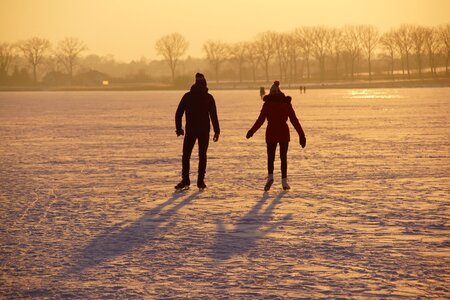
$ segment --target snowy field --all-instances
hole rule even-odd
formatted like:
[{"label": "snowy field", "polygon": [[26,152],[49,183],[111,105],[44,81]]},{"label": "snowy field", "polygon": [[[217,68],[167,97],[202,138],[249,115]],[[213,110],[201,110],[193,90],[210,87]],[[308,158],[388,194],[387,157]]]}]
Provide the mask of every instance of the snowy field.
[{"label": "snowy field", "polygon": [[[188,192],[175,194],[172,187],[180,180],[182,138],[175,136],[174,113],[183,92],[0,92],[0,269],[0,298],[158,299],[171,298],[238,298],[247,299],[330,298],[381,298],[450,297],[450,88],[417,89],[331,90],[310,90],[302,96],[297,90],[284,91],[293,97],[293,104],[307,136],[307,147],[302,150],[292,126],[288,162],[288,174],[292,191],[282,192],[277,152],[274,186],[269,193],[262,193],[266,174],[265,125],[248,141],[244,136],[257,117],[262,104],[257,91],[211,91],[216,100],[222,132],[219,143],[210,143],[206,178],[207,190],[201,193],[192,187]],[[191,163],[191,180],[195,183],[198,158],[195,146]]]}]

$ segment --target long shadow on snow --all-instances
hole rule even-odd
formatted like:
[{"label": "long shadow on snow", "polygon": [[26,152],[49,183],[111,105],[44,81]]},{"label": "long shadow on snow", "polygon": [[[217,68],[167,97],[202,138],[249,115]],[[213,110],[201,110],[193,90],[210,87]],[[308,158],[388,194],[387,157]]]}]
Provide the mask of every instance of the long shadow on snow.
[{"label": "long shadow on snow", "polygon": [[176,222],[173,218],[177,211],[188,204],[198,196],[199,192],[195,192],[177,204],[163,212],[161,212],[164,208],[172,204],[179,198],[186,194],[182,193],[174,193],[172,197],[154,208],[149,210],[137,220],[122,229],[121,224],[115,225],[107,229],[101,234],[94,238],[79,254],[75,256],[74,263],[68,273],[82,272],[84,269],[92,267],[114,257],[122,255],[134,249],[147,243],[153,239],[158,239],[158,235],[162,232],[173,227]]},{"label": "long shadow on snow", "polygon": [[262,213],[261,209],[270,196],[266,193],[261,197],[250,211],[239,219],[233,229],[227,230],[221,220],[217,220],[217,232],[211,255],[214,259],[221,260],[226,260],[237,254],[242,254],[248,251],[254,247],[258,241],[284,224],[291,219],[292,214],[285,215],[281,220],[274,223],[269,223],[276,205],[279,204],[282,198],[287,193],[284,191],[278,194]]}]

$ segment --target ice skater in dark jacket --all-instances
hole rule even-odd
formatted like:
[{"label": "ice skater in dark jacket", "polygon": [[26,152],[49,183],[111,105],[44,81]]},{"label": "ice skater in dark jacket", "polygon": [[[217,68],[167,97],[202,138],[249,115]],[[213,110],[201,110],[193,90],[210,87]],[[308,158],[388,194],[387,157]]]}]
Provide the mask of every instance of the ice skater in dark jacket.
[{"label": "ice skater in dark jacket", "polygon": [[289,128],[286,122],[288,118],[296,130],[299,136],[300,144],[303,148],[306,146],[306,138],[300,123],[297,118],[294,110],[291,104],[291,97],[283,94],[280,90],[278,81],[275,81],[270,90],[270,94],[263,97],[264,103],[260,115],[251,129],[247,132],[246,139],[250,138],[262,125],[267,118],[268,122],[266,133],[268,178],[264,190],[268,192],[273,182],[274,161],[277,145],[278,143],[280,146],[281,171],[282,175],[282,186],[284,190],[290,189],[287,179],[287,154],[290,137]]},{"label": "ice skater in dark jacket", "polygon": [[[196,82],[186,94],[182,98],[178,106],[175,117],[176,129],[177,136],[184,135],[182,162],[182,179],[180,183],[175,186],[175,189],[185,189],[189,187],[190,183],[189,173],[190,171],[190,159],[192,151],[197,139],[198,141],[199,160],[197,185],[199,189],[207,188],[204,182],[207,160],[207,151],[209,143],[210,133],[210,122],[212,122],[214,131],[213,141],[218,142],[220,131],[215,102],[213,96],[209,94],[205,77],[201,73],[197,73],[195,78]],[[182,128],[182,116],[186,112],[186,133]]]}]

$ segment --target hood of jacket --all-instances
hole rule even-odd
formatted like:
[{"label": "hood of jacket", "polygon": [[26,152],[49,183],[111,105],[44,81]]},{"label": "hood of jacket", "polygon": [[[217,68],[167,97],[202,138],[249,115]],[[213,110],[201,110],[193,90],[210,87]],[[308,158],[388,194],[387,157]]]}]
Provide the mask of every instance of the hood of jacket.
[{"label": "hood of jacket", "polygon": [[266,102],[281,102],[290,103],[292,99],[290,96],[285,96],[285,94],[283,93],[271,93],[273,94],[269,94],[263,97],[263,101]]},{"label": "hood of jacket", "polygon": [[190,92],[196,94],[204,94],[208,93],[208,89],[206,85],[207,84],[197,83],[196,83],[191,86]]}]

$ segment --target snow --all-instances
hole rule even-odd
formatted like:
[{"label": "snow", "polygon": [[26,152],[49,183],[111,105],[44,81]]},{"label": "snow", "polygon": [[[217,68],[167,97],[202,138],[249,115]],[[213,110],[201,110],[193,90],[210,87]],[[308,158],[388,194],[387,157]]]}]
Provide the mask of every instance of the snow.
[{"label": "snow", "polygon": [[[72,298],[87,299],[110,298],[253,298],[257,299],[346,297],[375,298],[449,297],[450,275],[449,204],[450,172],[450,88],[421,89],[328,90],[308,90],[305,95],[293,90],[285,90],[293,99],[293,105],[307,135],[307,146],[303,150],[292,127],[288,158],[288,176],[292,191],[282,191],[278,156],[276,160],[275,181],[270,192],[263,192],[266,174],[265,124],[249,141],[244,136],[256,119],[262,104],[258,91],[211,91],[216,100],[222,133],[218,143],[210,142],[206,180],[207,190],[201,193],[193,186],[184,193],[173,193],[173,187],[180,179],[182,138],[175,135],[174,113],[183,91],[122,92],[0,92],[0,267],[0,298]],[[191,161],[191,181],[195,183],[198,159],[196,146]]]}]

